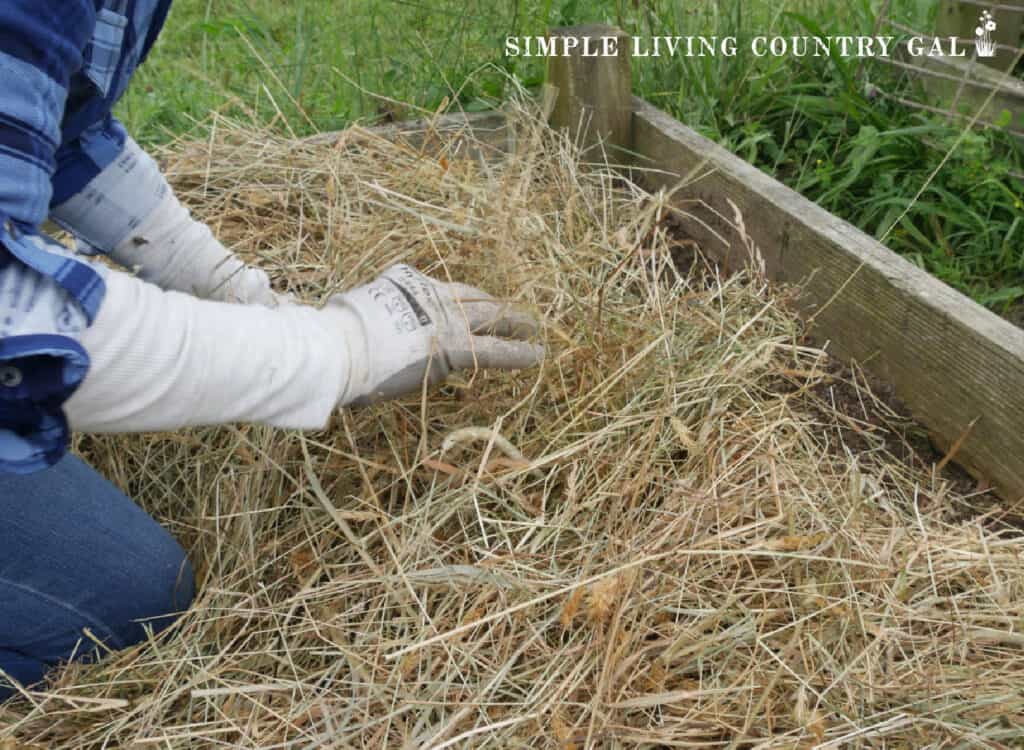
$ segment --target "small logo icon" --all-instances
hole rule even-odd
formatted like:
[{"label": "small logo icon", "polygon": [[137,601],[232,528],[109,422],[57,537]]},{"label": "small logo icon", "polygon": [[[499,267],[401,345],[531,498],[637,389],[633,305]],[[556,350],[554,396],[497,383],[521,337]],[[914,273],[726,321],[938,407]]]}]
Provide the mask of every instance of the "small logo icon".
[{"label": "small logo icon", "polygon": [[980,25],[975,29],[977,54],[979,58],[991,58],[995,56],[997,43],[992,39],[992,33],[997,29],[997,24],[990,12],[986,10],[982,14],[979,19]]}]

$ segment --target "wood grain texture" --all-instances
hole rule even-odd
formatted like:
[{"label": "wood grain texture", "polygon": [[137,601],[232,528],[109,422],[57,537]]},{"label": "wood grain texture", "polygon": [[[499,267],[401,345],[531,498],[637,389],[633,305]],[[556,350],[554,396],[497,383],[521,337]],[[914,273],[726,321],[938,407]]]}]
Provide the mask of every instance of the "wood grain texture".
[{"label": "wood grain texture", "polygon": [[709,254],[728,264],[744,263],[747,253],[731,222],[734,215],[729,199],[739,208],[748,231],[760,249],[770,279],[802,285],[799,306],[812,321],[812,336],[842,360],[855,360],[887,383],[940,444],[948,447],[963,438],[955,460],[978,477],[987,478],[1007,501],[1024,499],[1024,332],[993,314],[900,257],[870,237],[639,98],[634,98],[633,150],[639,154],[637,166],[651,168],[642,177],[648,187],[670,189],[685,183],[673,196],[673,203],[694,218],[686,223],[690,232]]},{"label": "wood grain texture", "polygon": [[[631,141],[632,109],[630,37],[620,30],[602,24],[587,24],[577,26],[552,29],[548,35],[559,39],[570,38],[580,41],[574,55],[549,57],[546,83],[555,98],[550,118],[551,126],[569,130],[585,150],[603,147],[613,153],[616,147],[627,147]],[[589,39],[593,49],[602,49],[606,38],[615,40],[616,56],[585,56],[582,52],[583,39]]]}]

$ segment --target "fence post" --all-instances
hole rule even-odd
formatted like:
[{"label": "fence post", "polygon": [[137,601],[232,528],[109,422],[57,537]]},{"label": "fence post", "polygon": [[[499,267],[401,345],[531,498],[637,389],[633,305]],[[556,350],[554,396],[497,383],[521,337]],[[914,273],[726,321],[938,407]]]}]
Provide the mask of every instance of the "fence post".
[{"label": "fence post", "polygon": [[586,24],[576,26],[551,29],[548,37],[555,42],[555,55],[548,57],[547,82],[549,94],[555,97],[550,117],[551,125],[556,128],[567,128],[585,150],[601,145],[612,154],[616,148],[629,149],[632,143],[631,40],[622,30],[602,24]]},{"label": "fence post", "polygon": [[[1005,47],[998,48],[995,56],[991,58],[979,58],[980,62],[1003,71],[1009,70],[1017,58],[1017,50],[1021,45],[1021,36],[1024,29],[1024,0],[993,0],[992,4],[1000,7],[992,12],[998,27],[992,35],[994,42]],[[978,27],[981,14],[990,5],[976,0],[941,0],[937,18],[937,36],[942,37],[956,36],[964,42],[963,47],[973,49],[975,38],[975,31]],[[1020,10],[1010,10],[1009,6],[1015,6]]]}]

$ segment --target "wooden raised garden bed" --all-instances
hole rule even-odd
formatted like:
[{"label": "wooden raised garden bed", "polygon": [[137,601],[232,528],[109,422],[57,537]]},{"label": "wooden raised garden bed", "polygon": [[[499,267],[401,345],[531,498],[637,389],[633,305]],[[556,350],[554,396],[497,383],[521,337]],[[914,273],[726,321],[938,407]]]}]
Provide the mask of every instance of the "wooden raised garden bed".
[{"label": "wooden raised garden bed", "polygon": [[[737,208],[757,244],[770,280],[800,285],[799,307],[812,322],[812,333],[838,360],[855,362],[890,385],[939,446],[975,476],[986,479],[1011,503],[1024,497],[1024,332],[899,256],[868,235],[631,93],[628,44],[619,44],[619,57],[551,57],[548,80],[557,97],[552,124],[580,131],[588,143],[601,144],[616,159],[644,170],[639,178],[648,188],[670,191],[672,203],[688,216],[687,229],[707,254],[727,265],[746,262],[747,250],[732,222]],[[593,25],[556,30],[556,34],[597,37],[622,34],[613,28]]]},{"label": "wooden raised garden bed", "polygon": [[[579,37],[620,37],[617,57],[585,56],[580,53],[550,58],[547,83],[552,126],[569,128],[575,137],[626,169],[649,190],[665,189],[670,203],[683,214],[687,232],[707,255],[727,268],[748,263],[749,251],[733,222],[737,209],[757,247],[769,280],[800,286],[798,305],[811,324],[812,336],[844,364],[855,363],[891,387],[897,397],[929,432],[937,447],[977,478],[985,480],[1008,502],[1024,499],[1024,332],[898,255],[879,242],[632,93],[629,48],[623,32],[602,24],[553,29],[552,34]],[[418,145],[443,141],[442,135],[472,129],[477,151],[481,143],[493,145],[496,155],[511,149],[501,113],[453,114],[429,120],[382,127]]]}]

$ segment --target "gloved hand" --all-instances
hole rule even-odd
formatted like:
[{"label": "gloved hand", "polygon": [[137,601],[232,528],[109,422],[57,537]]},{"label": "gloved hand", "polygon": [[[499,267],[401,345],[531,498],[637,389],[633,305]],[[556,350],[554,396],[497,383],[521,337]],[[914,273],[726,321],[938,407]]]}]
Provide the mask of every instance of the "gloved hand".
[{"label": "gloved hand", "polygon": [[166,292],[129,274],[103,268],[106,294],[96,319],[79,337],[92,362],[84,382],[64,405],[72,429],[90,432],[164,431],[192,425],[252,422],[297,429],[322,429],[337,406],[367,403],[418,391],[423,385],[436,383],[454,369],[530,367],[545,353],[541,346],[494,336],[522,338],[536,332],[536,321],[470,286],[437,282],[406,266],[394,266],[372,283],[336,296],[322,309],[296,304],[270,308],[210,301],[175,292]]},{"label": "gloved hand", "polygon": [[138,277],[164,289],[184,292],[203,299],[254,304],[272,307],[288,299],[272,292],[266,272],[247,265],[216,239],[205,224],[194,219],[187,208],[180,203],[155,161],[129,137],[120,156],[98,175],[79,193],[52,210],[51,218],[77,237],[85,251],[105,253],[119,264],[136,272]]},{"label": "gloved hand", "polygon": [[512,370],[536,366],[544,357],[544,347],[523,340],[537,334],[538,324],[531,316],[518,312],[479,289],[464,284],[437,282],[406,264],[394,265],[374,281],[331,298],[324,312],[336,316],[342,332],[341,340],[349,345],[350,377],[340,405],[362,405],[413,393],[443,380],[451,371],[477,368]]}]

